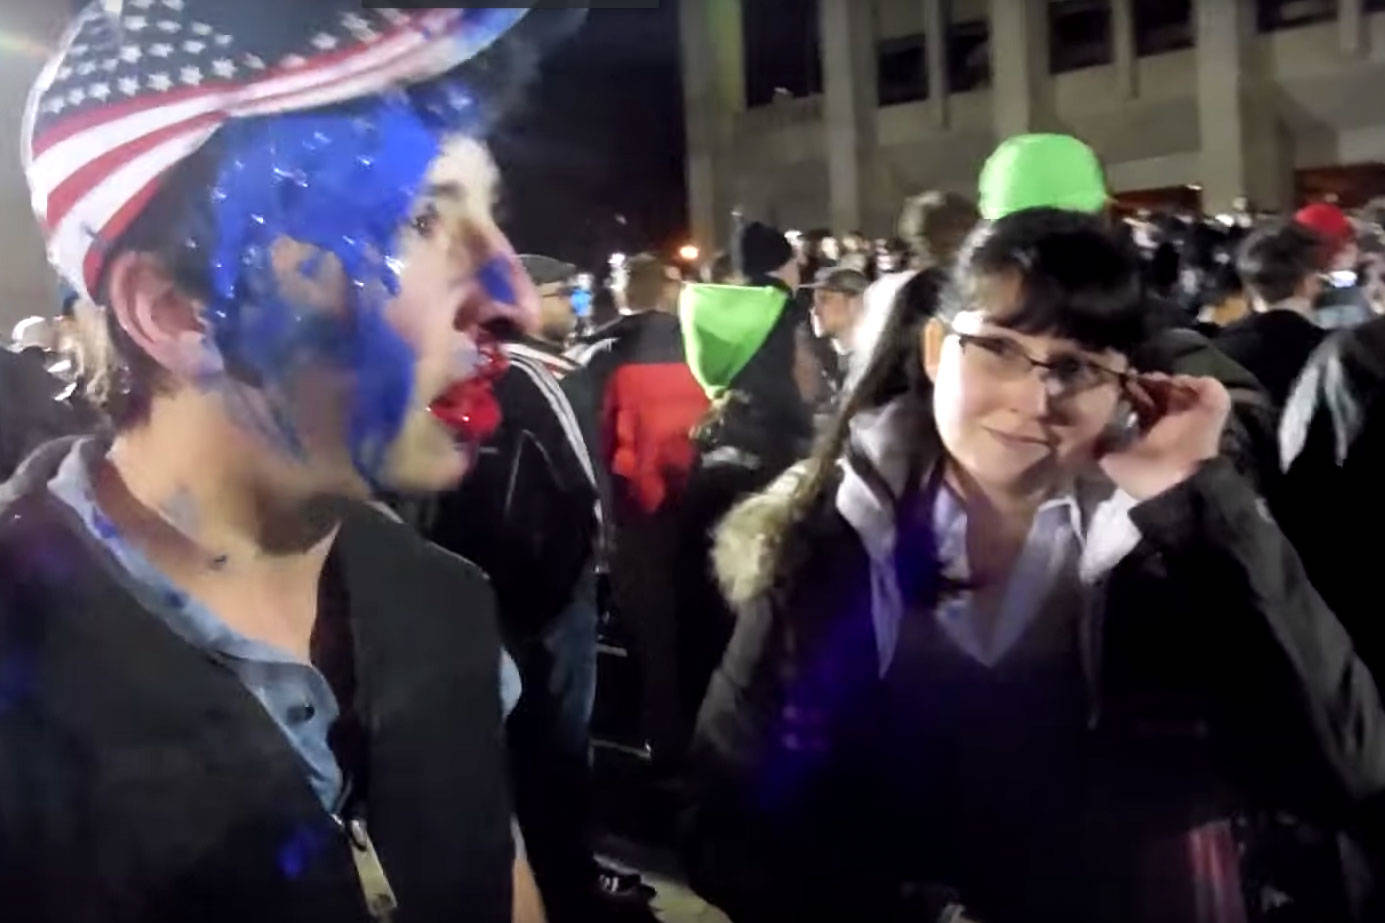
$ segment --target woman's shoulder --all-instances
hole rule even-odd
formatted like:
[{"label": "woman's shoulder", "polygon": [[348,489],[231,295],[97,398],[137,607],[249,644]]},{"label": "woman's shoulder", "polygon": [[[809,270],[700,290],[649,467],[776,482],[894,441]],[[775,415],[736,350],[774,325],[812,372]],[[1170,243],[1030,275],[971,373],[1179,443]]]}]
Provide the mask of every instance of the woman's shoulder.
[{"label": "woman's shoulder", "polygon": [[[715,531],[712,558],[713,569],[724,595],[736,613],[742,612],[771,595],[807,579],[844,578],[852,570],[845,559],[864,554],[853,530],[836,510],[835,495],[842,476],[836,466],[822,475],[826,481],[812,492],[812,499],[805,504],[799,495],[808,478],[815,476],[809,461],[792,465],[763,490],[741,501],[723,518]],[[830,568],[813,566],[825,558],[835,562]]]}]

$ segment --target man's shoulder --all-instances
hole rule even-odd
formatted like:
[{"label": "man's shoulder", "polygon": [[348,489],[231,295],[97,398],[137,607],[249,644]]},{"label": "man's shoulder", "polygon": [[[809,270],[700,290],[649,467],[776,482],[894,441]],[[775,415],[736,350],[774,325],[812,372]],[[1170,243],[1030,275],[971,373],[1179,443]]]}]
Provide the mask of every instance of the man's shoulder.
[{"label": "man's shoulder", "polygon": [[578,363],[564,355],[558,347],[533,338],[509,341],[502,345],[502,350],[512,363],[539,367],[559,381],[578,368]]},{"label": "man's shoulder", "polygon": [[653,311],[648,311],[624,316],[595,332],[586,342],[586,346],[569,354],[580,364],[587,367],[601,366],[606,368],[630,364],[655,364],[684,362],[684,352],[681,328],[677,316]]}]

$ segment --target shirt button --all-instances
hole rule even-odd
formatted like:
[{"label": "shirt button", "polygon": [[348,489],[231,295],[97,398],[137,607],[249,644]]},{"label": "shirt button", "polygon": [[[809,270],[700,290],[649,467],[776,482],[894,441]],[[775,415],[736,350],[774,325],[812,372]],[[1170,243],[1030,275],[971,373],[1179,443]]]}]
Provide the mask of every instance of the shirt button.
[{"label": "shirt button", "polygon": [[315,715],[315,708],[312,703],[308,702],[290,707],[288,714],[288,718],[291,723],[303,723],[312,719]]}]

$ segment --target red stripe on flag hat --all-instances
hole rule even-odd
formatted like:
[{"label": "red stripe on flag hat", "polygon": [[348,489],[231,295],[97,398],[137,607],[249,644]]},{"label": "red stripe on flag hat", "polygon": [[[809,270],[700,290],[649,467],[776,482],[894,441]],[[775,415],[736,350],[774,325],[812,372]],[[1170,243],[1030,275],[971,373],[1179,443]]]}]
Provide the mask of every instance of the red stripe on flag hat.
[{"label": "red stripe on flag hat", "polygon": [[475,56],[527,14],[528,8],[361,10],[358,0],[296,0],[288,9],[278,0],[102,0],[79,14],[30,92],[23,128],[23,155],[32,202],[47,239],[50,260],[74,288],[89,296],[100,276],[104,252],[137,216],[171,167],[194,152],[228,119],[303,110],[357,98],[436,77]]}]

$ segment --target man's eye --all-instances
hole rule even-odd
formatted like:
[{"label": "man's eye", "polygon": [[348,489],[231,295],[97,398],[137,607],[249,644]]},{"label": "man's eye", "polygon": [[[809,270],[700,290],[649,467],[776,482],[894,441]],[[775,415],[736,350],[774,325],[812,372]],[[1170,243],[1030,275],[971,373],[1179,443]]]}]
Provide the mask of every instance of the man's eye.
[{"label": "man's eye", "polygon": [[411,220],[411,226],[417,233],[426,238],[431,236],[437,227],[439,217],[436,209],[431,206]]}]

